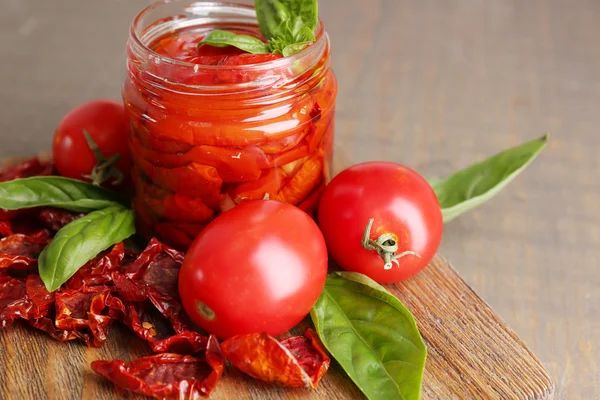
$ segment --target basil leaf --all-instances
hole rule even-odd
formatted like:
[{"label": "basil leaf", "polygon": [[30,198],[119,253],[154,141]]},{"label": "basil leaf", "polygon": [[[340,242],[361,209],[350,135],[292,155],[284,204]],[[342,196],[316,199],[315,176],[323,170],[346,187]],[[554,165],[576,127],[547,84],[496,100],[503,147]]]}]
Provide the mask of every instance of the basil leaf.
[{"label": "basil leaf", "polygon": [[206,44],[217,47],[233,46],[250,53],[257,54],[265,54],[269,53],[269,45],[263,42],[258,38],[246,35],[238,35],[231,32],[220,30],[212,30],[199,44]]},{"label": "basil leaf", "polygon": [[287,57],[292,55],[308,46],[311,42],[300,42],[302,43],[297,43],[288,45],[284,47],[281,53],[284,57]]},{"label": "basil leaf", "polygon": [[0,209],[12,210],[44,206],[49,206],[77,212],[88,212],[116,205],[118,200],[117,194],[97,186],[81,181],[62,177],[48,176],[36,177],[17,179],[0,183]]},{"label": "basil leaf", "polygon": [[[308,27],[312,33],[318,24],[318,7],[317,0],[255,0],[255,7],[260,28],[262,35],[266,38],[271,39],[284,36],[283,28],[289,21],[289,26],[294,37],[303,28]],[[292,45],[292,42],[287,43]]]},{"label": "basil leaf", "polygon": [[546,145],[548,138],[548,134],[543,137],[530,141],[519,146],[504,151],[479,163],[457,172],[444,180],[436,180],[432,185],[442,208],[443,218],[445,223],[454,219],[463,213],[480,205],[492,198],[509,183],[533,161]]},{"label": "basil leaf", "polygon": [[94,211],[66,225],[60,229],[48,246],[41,253],[38,260],[38,267],[40,275],[48,291],[52,292],[57,289],[72,276],[87,262],[112,245],[124,240],[135,233],[134,215],[132,211],[120,206],[114,206],[100,210]]},{"label": "basil leaf", "polygon": [[307,27],[304,27],[297,32],[294,39],[296,44],[304,42],[311,42],[315,41],[315,36],[312,30]]},{"label": "basil leaf", "polygon": [[378,284],[362,274],[346,272],[340,272],[328,275],[324,290],[310,313],[318,333],[325,346],[354,382],[369,399],[419,399],[427,350],[412,316],[399,300]]}]

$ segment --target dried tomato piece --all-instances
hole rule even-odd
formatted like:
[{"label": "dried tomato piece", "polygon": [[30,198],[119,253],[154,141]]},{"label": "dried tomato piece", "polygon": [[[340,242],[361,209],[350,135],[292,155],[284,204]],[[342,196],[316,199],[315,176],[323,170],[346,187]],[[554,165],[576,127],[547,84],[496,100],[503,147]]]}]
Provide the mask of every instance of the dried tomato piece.
[{"label": "dried tomato piece", "polygon": [[87,334],[83,334],[80,332],[68,330],[64,330],[56,328],[54,320],[52,318],[44,317],[43,318],[35,319],[28,321],[31,326],[37,329],[41,330],[45,332],[51,337],[56,340],[64,342],[81,338],[84,336],[89,337]]},{"label": "dried tomato piece", "polygon": [[0,277],[0,329],[12,324],[13,321],[18,318],[27,318],[27,316],[31,307],[31,301],[26,294],[26,282],[24,278]]},{"label": "dried tomato piece", "polygon": [[309,328],[304,331],[304,336],[291,337],[281,341],[281,344],[285,347],[292,353],[306,373],[311,377],[312,387],[316,388],[318,383],[327,371],[330,365],[330,358],[316,332]]},{"label": "dried tomato piece", "polygon": [[140,173],[149,178],[152,183],[166,190],[188,196],[193,196],[201,199],[208,204],[218,204],[221,198],[220,192],[223,181],[220,176],[215,167],[194,162],[188,164],[183,166],[169,168],[157,166],[139,156],[136,160],[137,173],[134,172],[134,176]]},{"label": "dried tomato piece", "polygon": [[156,353],[173,353],[190,355],[198,352],[206,348],[208,338],[194,331],[183,331],[183,332],[176,334],[158,342],[151,343],[152,351]]},{"label": "dried tomato piece", "polygon": [[58,209],[52,208],[43,208],[39,210],[38,219],[42,224],[46,228],[52,231],[52,232],[56,232],[69,223],[83,216],[83,213],[77,213],[65,210]]},{"label": "dried tomato piece", "polygon": [[31,300],[32,306],[28,318],[35,319],[46,317],[50,313],[51,307],[53,307],[55,303],[55,293],[49,293],[39,275],[35,274],[29,274],[26,281],[26,295]]},{"label": "dried tomato piece", "polygon": [[125,249],[122,242],[115,245],[108,251],[103,252],[93,259],[88,262],[75,273],[64,285],[65,288],[74,290],[82,288],[84,286],[103,285],[108,284],[112,281],[111,272],[120,269],[125,256]]},{"label": "dried tomato piece", "polygon": [[155,288],[161,293],[166,294],[176,299],[179,299],[178,282],[179,271],[184,258],[184,253],[180,252],[153,238],[144,250],[132,263],[128,265],[125,272],[127,276],[136,281],[141,281],[147,285]]},{"label": "dried tomato piece", "polygon": [[160,354],[137,359],[128,363],[121,360],[106,361],[102,360],[95,361],[90,365],[94,371],[110,380],[117,386],[123,389],[137,393],[162,399],[195,399],[201,396],[207,397],[212,392],[224,372],[224,360],[217,339],[212,335],[207,342],[205,355],[200,358],[169,353]]},{"label": "dried tomato piece", "polygon": [[[164,153],[186,153],[191,150],[194,146],[191,144],[183,142],[160,138],[155,135],[151,134],[149,129],[136,120],[132,122],[132,128],[131,132],[135,135],[130,135],[130,145],[135,147],[133,151],[142,151],[146,148]],[[148,160],[154,162],[158,165],[165,166],[157,162],[159,161],[152,157],[145,157],[143,152],[141,155]],[[180,163],[175,166],[181,165]]]},{"label": "dried tomato piece", "polygon": [[307,330],[304,337],[293,337],[280,341],[265,333],[257,334],[240,335],[231,338],[222,343],[222,349],[225,356],[232,364],[245,373],[255,378],[268,382],[276,382],[285,386],[297,387],[316,388],[318,383],[329,367],[330,359],[313,330]]},{"label": "dried tomato piece", "polygon": [[[233,68],[221,68],[217,70],[217,83],[240,83],[254,81],[261,78],[259,71],[253,71],[245,69]],[[272,61],[283,57],[279,54],[253,54],[243,53],[243,54],[227,56],[221,60],[218,64],[223,67],[228,66],[237,66],[262,63]]]},{"label": "dried tomato piece", "polygon": [[13,234],[12,229],[12,227],[10,221],[1,221],[0,219],[0,237],[5,237],[9,236]]},{"label": "dried tomato piece", "polygon": [[[164,261],[154,264],[138,281],[117,272],[113,273],[113,279],[117,292],[118,297],[112,297],[107,304],[110,308],[109,316],[122,322],[127,326],[138,336],[148,342],[154,352],[169,352],[173,351],[183,354],[192,354],[203,348],[207,338],[193,331],[193,327],[187,318],[179,302],[167,294],[160,291],[159,286],[155,287],[145,283],[142,279],[149,277],[149,271],[155,268],[159,272],[162,265],[166,265]],[[149,282],[153,282],[154,278],[150,278]]]},{"label": "dried tomato piece", "polygon": [[255,199],[263,199],[267,193],[270,197],[278,193],[285,178],[284,172],[279,168],[271,168],[263,171],[262,177],[255,181],[243,183],[236,185],[230,195],[238,205],[241,201]]},{"label": "dried tomato piece", "polygon": [[[317,121],[313,121],[313,126],[310,133],[307,137],[307,141],[311,152],[315,151],[321,144],[324,138],[330,131],[334,129],[335,118],[333,118],[334,114],[329,112],[330,115],[326,118],[321,119]],[[321,115],[319,112],[319,119]]]},{"label": "dried tomato piece", "polygon": [[[206,205],[202,198],[186,196],[178,193],[173,193],[162,189],[144,180],[141,176],[136,176],[134,171],[134,181],[136,193],[135,202],[135,210],[147,208],[149,212],[159,218],[179,221],[183,221],[197,223],[207,222],[214,217],[214,211]],[[219,199],[215,198],[216,203],[211,204],[217,208],[222,196],[219,192]]]},{"label": "dried tomato piece", "polygon": [[[260,148],[264,153],[269,155],[282,153],[292,149],[299,145],[303,140],[308,135],[313,131],[313,127],[310,123],[306,123],[304,129],[291,135],[287,136],[275,141],[265,143],[260,145]],[[304,107],[301,111],[303,113],[307,112]]]},{"label": "dried tomato piece", "polygon": [[100,286],[87,288],[85,286],[78,290],[68,290],[56,293],[56,312],[55,325],[57,329],[81,332],[79,336],[88,346],[95,347],[99,347],[106,341],[109,327],[113,319],[108,315],[103,313],[106,308],[106,300],[110,292],[110,288]]},{"label": "dried tomato piece", "polygon": [[37,268],[37,257],[48,243],[52,240],[46,231],[40,231],[32,235],[14,234],[6,237],[0,240],[0,269],[5,268],[10,268],[18,270],[28,270]]},{"label": "dried tomato piece", "polygon": [[291,204],[297,204],[309,195],[319,183],[323,177],[323,160],[321,154],[317,154],[304,161],[292,178],[286,182],[279,192],[272,199]]},{"label": "dried tomato piece", "polygon": [[284,166],[288,164],[304,158],[310,156],[311,152],[308,145],[303,143],[298,146],[288,151],[278,154],[270,156],[268,162],[270,167],[277,166]]},{"label": "dried tomato piece", "polygon": [[41,161],[36,157],[30,159],[13,166],[2,169],[0,169],[0,182],[35,176],[50,175],[53,173],[53,165],[50,163]]},{"label": "dried tomato piece", "polygon": [[[159,150],[147,147],[142,144],[143,139],[138,139],[135,135],[131,140],[133,153],[136,160],[145,160],[156,167],[171,168],[183,167],[192,163],[216,168],[218,175],[223,182],[242,182],[255,180],[260,176],[261,170],[269,166],[267,157],[262,149],[257,146],[245,146],[241,148],[234,148],[205,145],[194,146],[185,152],[170,153],[165,150]],[[205,183],[209,184],[208,188],[196,187],[181,187],[181,193],[187,195],[198,196],[205,192],[215,190],[210,186],[212,179]]]}]

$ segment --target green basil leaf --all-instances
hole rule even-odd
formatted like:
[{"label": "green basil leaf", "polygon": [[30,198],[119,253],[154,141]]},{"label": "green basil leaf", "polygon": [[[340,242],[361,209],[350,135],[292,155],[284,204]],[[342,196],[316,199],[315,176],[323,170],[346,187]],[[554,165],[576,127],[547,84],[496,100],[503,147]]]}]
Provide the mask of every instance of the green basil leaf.
[{"label": "green basil leaf", "polygon": [[48,246],[41,253],[38,260],[38,267],[40,276],[49,292],[57,289],[72,276],[87,262],[96,256],[102,251],[117,243],[126,239],[135,233],[134,215],[132,211],[120,206],[114,206],[92,212],[66,225],[60,229]]},{"label": "green basil leaf", "polygon": [[263,42],[258,38],[246,35],[239,35],[231,32],[220,30],[212,30],[199,44],[206,44],[217,47],[233,46],[250,53],[257,54],[265,54],[269,53],[269,45]]},{"label": "green basil leaf", "polygon": [[50,176],[43,176],[11,180],[0,183],[0,209],[12,210],[44,206],[49,206],[77,212],[88,212],[116,205],[119,199],[118,194],[97,186],[81,181],[62,177]]},{"label": "green basil leaf", "polygon": [[315,41],[315,36],[313,30],[309,29],[308,27],[304,27],[297,32],[294,39],[295,41],[294,45],[295,44],[306,42],[311,42]]},{"label": "green basil leaf", "polygon": [[328,275],[324,290],[310,313],[318,333],[325,346],[354,382],[369,399],[379,399],[400,400],[419,399],[421,388],[427,350],[412,316],[396,297],[390,294],[386,289],[362,274],[345,272]]},{"label": "green basil leaf", "polygon": [[463,213],[480,205],[489,200],[499,192],[533,161],[546,145],[548,138],[548,134],[543,137],[530,141],[519,146],[501,152],[481,162],[459,171],[445,179],[432,182],[432,186],[439,200],[442,210],[444,222],[449,222]]},{"label": "green basil leaf", "polygon": [[[284,36],[283,28],[288,21],[293,37],[303,28],[308,27],[312,33],[318,24],[318,7],[317,0],[255,0],[255,7],[260,28],[262,35],[266,38],[271,39]],[[287,43],[292,44],[293,42]]]},{"label": "green basil leaf", "polygon": [[292,55],[308,46],[311,42],[303,42],[299,43],[296,43],[285,46],[281,52],[281,54],[285,57],[287,57]]}]

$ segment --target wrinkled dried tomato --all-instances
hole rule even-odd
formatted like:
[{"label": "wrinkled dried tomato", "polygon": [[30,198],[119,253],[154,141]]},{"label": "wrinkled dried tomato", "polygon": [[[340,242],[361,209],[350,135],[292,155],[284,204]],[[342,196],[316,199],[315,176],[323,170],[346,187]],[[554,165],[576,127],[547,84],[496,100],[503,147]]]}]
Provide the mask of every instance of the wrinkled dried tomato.
[{"label": "wrinkled dried tomato", "polygon": [[44,208],[40,209],[37,217],[41,224],[46,228],[50,230],[55,233],[63,227],[69,223],[83,216],[83,213],[77,213],[69,211],[59,209],[51,208]]},{"label": "wrinkled dried tomato", "polygon": [[12,227],[10,221],[1,221],[0,219],[0,237],[6,237],[12,235]]},{"label": "wrinkled dried tomato", "polygon": [[30,159],[13,166],[5,168],[0,170],[0,182],[8,181],[20,178],[25,178],[34,176],[49,175],[53,173],[54,169],[52,163],[41,161],[36,157]]},{"label": "wrinkled dried tomato", "polygon": [[78,290],[69,290],[57,292],[55,296],[56,300],[56,313],[55,324],[56,328],[63,330],[76,331],[80,333],[79,337],[89,346],[94,347],[99,347],[106,341],[109,327],[112,321],[108,314],[106,304],[107,296],[109,296],[110,288],[99,286],[86,288],[85,286]]},{"label": "wrinkled dried tomato", "polygon": [[[181,354],[192,354],[202,349],[206,341],[205,337],[193,331],[193,327],[187,318],[179,301],[170,296],[168,292],[176,290],[176,286],[180,263],[172,264],[176,260],[169,256],[153,261],[147,262],[151,253],[165,254],[165,247],[171,252],[175,251],[154,240],[139,258],[130,265],[127,276],[117,272],[113,273],[113,280],[116,290],[116,296],[112,297],[107,305],[110,307],[109,315],[113,318],[120,321],[130,328],[136,335],[148,342],[154,352],[176,351]],[[168,271],[171,267],[171,274],[166,274],[167,279],[163,281],[159,280],[161,271]],[[170,276],[173,282],[167,281]],[[180,255],[176,251],[175,258]]]},{"label": "wrinkled dried tomato", "polygon": [[206,351],[203,357],[182,356],[178,354],[166,353],[140,358],[128,363],[120,360],[106,361],[102,360],[94,361],[91,366],[94,371],[110,380],[117,386],[126,390],[145,395],[163,399],[194,399],[202,396],[207,397],[212,392],[223,373],[224,367],[224,360],[217,339],[212,335],[207,342]]},{"label": "wrinkled dried tomato", "polygon": [[50,313],[51,307],[53,307],[55,302],[55,294],[48,292],[39,275],[35,274],[29,274],[26,281],[26,292],[27,296],[31,301],[31,309],[29,313],[29,318],[35,319],[45,317]]},{"label": "wrinkled dried tomato", "polygon": [[89,335],[81,332],[69,330],[65,330],[56,328],[53,318],[47,317],[40,318],[27,321],[31,326],[37,329],[41,330],[45,332],[51,337],[56,340],[63,342],[74,340],[79,338],[88,337]]},{"label": "wrinkled dried tomato", "polygon": [[276,382],[286,386],[297,387],[316,388],[318,383],[329,367],[330,359],[314,331],[307,329],[304,337],[293,337],[280,341],[267,334],[252,334],[236,336],[226,340],[222,344],[222,349],[225,356],[233,365],[245,373],[255,378],[268,382]]},{"label": "wrinkled dried tomato", "polygon": [[17,270],[27,270],[36,269],[37,265],[37,257],[48,243],[51,239],[46,231],[40,231],[32,235],[14,234],[6,237],[0,240],[0,269],[5,268],[9,268]]},{"label": "wrinkled dried tomato", "polygon": [[125,274],[135,281],[141,281],[147,285],[155,288],[160,292],[168,295],[176,299],[179,299],[178,286],[178,281],[179,271],[185,254],[162,243],[155,238],[150,241],[146,247],[132,263],[127,266]]},{"label": "wrinkled dried tomato", "polygon": [[104,252],[88,262],[75,273],[63,286],[67,289],[79,289],[84,286],[103,285],[110,283],[112,280],[111,273],[121,268],[121,264],[125,256],[125,251],[123,243],[117,243],[110,251]]},{"label": "wrinkled dried tomato", "polygon": [[0,328],[3,328],[11,324],[16,318],[26,318],[32,303],[26,296],[26,283],[24,278],[14,278],[4,276],[6,277],[0,277]]}]

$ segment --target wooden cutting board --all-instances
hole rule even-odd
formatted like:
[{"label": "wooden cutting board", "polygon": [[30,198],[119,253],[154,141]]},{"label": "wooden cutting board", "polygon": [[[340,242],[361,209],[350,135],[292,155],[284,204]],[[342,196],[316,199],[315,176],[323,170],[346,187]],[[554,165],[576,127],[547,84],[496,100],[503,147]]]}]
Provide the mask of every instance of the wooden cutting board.
[{"label": "wooden cutting board", "polygon": [[[445,260],[436,257],[425,270],[408,281],[386,287],[399,298],[413,314],[428,348],[428,355],[424,377],[422,399],[554,399],[554,385],[545,369],[528,348],[488,305],[476,294]],[[23,324],[18,323],[0,331],[0,400],[74,399],[137,399],[142,397],[124,392],[94,373],[89,366],[92,361],[99,359],[122,359],[126,361],[150,354],[147,344],[119,324],[113,326],[109,339],[101,349],[86,348],[81,342],[60,343]],[[339,366],[334,362],[316,390],[280,388],[253,380],[230,367],[213,393],[210,399],[359,399],[364,398]],[[303,331],[300,326],[294,333]],[[311,323],[306,319],[304,326]]]}]

